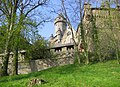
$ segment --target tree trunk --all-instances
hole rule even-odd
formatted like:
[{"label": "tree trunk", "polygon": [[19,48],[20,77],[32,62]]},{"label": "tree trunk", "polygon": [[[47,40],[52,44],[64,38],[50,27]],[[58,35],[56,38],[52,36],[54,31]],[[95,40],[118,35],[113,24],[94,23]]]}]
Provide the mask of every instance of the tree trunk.
[{"label": "tree trunk", "polygon": [[4,54],[3,61],[3,63],[1,75],[3,76],[7,76],[8,74],[7,69],[8,71],[8,65],[10,52],[10,45],[9,47],[10,39],[10,35],[8,33],[8,37],[6,41]]},{"label": "tree trunk", "polygon": [[[85,46],[84,52],[84,56],[86,59],[86,60],[85,64],[89,64],[90,62],[88,54],[88,46]],[[85,44],[87,44],[86,42]]]},{"label": "tree trunk", "polygon": [[6,50],[4,56],[3,61],[3,65],[1,75],[4,76],[8,76],[8,75],[7,71],[8,67],[9,56],[10,52],[9,51],[7,52]]},{"label": "tree trunk", "polygon": [[80,54],[79,49],[78,51],[78,46],[75,46],[75,57],[74,64],[80,64],[81,63]]},{"label": "tree trunk", "polygon": [[13,70],[12,74],[14,75],[18,75],[18,49],[19,48],[15,49],[15,55],[13,59]]},{"label": "tree trunk", "polygon": [[116,48],[116,52],[115,55],[116,53],[117,63],[120,64],[119,53],[118,48]]},{"label": "tree trunk", "polygon": [[4,75],[2,75],[2,69],[3,71],[2,67],[2,64],[0,64],[0,77]]}]

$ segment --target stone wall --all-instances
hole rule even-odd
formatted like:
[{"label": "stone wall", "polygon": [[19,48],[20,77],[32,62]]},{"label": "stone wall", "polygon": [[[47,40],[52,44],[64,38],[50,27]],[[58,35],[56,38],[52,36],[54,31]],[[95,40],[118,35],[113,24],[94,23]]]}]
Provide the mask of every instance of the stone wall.
[{"label": "stone wall", "polygon": [[[31,72],[39,71],[50,68],[56,66],[60,66],[68,64],[73,64],[74,60],[73,57],[69,56],[69,57],[60,58],[54,59],[44,59],[32,60],[28,62],[19,62],[18,65],[18,74],[27,74]],[[8,70],[8,72],[11,76],[12,72],[12,63],[9,63]]]}]

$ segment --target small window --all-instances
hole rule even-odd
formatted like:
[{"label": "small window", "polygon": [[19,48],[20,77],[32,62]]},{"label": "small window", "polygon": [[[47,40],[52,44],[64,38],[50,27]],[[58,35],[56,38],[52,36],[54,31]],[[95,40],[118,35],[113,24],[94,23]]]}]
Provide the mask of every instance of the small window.
[{"label": "small window", "polygon": [[70,30],[67,34],[67,36],[71,35],[71,34]]}]

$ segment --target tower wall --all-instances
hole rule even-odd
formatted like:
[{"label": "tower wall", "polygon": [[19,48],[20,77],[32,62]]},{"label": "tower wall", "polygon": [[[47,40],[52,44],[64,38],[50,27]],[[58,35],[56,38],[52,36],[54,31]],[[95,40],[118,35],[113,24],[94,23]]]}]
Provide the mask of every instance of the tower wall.
[{"label": "tower wall", "polygon": [[62,34],[63,34],[66,29],[66,23],[65,23],[61,21],[60,21],[56,23],[55,26],[55,35],[59,34],[58,33],[57,34],[58,30],[60,30]]},{"label": "tower wall", "polygon": [[62,14],[58,14],[60,15],[55,19],[54,23],[55,27],[55,36],[57,39],[59,43],[66,29],[67,25],[66,24],[66,20]]}]

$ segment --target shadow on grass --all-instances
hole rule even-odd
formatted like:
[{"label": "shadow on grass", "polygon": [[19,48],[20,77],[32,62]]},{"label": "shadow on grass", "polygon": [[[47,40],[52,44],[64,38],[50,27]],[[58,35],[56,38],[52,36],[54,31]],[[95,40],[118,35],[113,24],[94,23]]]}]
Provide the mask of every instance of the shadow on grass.
[{"label": "shadow on grass", "polygon": [[18,80],[25,79],[32,77],[36,77],[40,75],[42,72],[34,72],[32,73],[24,75],[26,74],[22,75],[9,76],[1,77],[0,80],[0,82],[5,82]]},{"label": "shadow on grass", "polygon": [[57,66],[53,68],[48,68],[50,69],[43,70],[39,72],[34,72],[27,74],[22,75],[8,76],[2,77],[0,78],[0,82],[6,82],[10,81],[8,82],[12,81],[24,79],[35,77],[37,77],[43,74],[47,73],[50,74],[48,73],[56,74],[54,73],[59,74],[70,74],[74,73],[74,72],[77,68],[81,66],[82,65],[78,65],[72,64],[71,65]]}]

